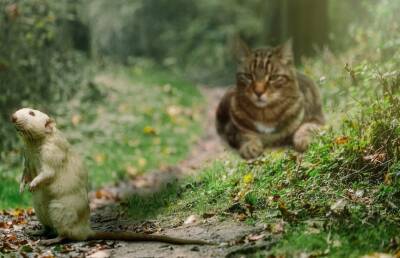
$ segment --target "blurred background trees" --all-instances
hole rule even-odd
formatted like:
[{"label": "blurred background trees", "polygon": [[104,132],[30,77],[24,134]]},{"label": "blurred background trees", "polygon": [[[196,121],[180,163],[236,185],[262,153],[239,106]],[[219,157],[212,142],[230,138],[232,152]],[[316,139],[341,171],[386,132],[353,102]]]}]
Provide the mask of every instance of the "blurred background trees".
[{"label": "blurred background trees", "polygon": [[[394,1],[382,0],[252,0],[245,1],[233,0],[220,1],[208,0],[201,1],[189,0],[121,0],[117,1],[101,0],[0,0],[0,7],[0,140],[0,149],[12,144],[14,133],[6,121],[11,111],[22,105],[33,105],[48,108],[53,103],[59,103],[74,96],[77,91],[84,89],[87,84],[87,64],[113,62],[126,65],[138,65],[144,67],[162,67],[178,73],[187,78],[206,84],[229,84],[233,82],[234,63],[231,53],[230,42],[234,35],[238,34],[253,47],[279,44],[289,38],[293,38],[297,63],[301,65],[302,57],[311,57],[326,47],[336,52],[349,48],[363,41],[370,41],[377,46],[382,45],[384,37],[391,39],[398,23],[394,21],[388,23],[388,19],[394,16],[400,5]],[[372,31],[376,30],[380,19],[393,26],[389,28],[383,28],[379,35],[370,39]],[[399,46],[398,41],[387,41],[385,55],[391,56],[390,50]],[[363,32],[356,31],[365,24]],[[376,27],[371,27],[373,21]]]}]

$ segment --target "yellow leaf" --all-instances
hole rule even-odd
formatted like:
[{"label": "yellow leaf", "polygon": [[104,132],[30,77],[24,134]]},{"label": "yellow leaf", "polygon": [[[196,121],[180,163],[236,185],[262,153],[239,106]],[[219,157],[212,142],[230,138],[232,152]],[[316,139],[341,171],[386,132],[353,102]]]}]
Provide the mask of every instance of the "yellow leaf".
[{"label": "yellow leaf", "polygon": [[138,164],[140,167],[144,167],[147,163],[147,160],[144,158],[139,158],[138,163]]},{"label": "yellow leaf", "polygon": [[81,122],[82,118],[79,114],[73,114],[71,118],[71,123],[75,126],[76,126]]},{"label": "yellow leaf", "polygon": [[95,162],[99,165],[103,164],[106,158],[106,156],[104,154],[100,153],[96,154],[95,154],[94,158]]},{"label": "yellow leaf", "polygon": [[167,114],[171,117],[175,117],[181,114],[182,112],[182,108],[178,106],[172,105],[168,107],[167,108]]},{"label": "yellow leaf", "polygon": [[137,168],[131,165],[127,165],[125,168],[126,173],[130,176],[133,177],[137,176],[138,174],[138,170],[136,169]]},{"label": "yellow leaf", "polygon": [[248,184],[252,183],[252,182],[254,178],[252,173],[250,172],[246,174],[243,178],[243,180],[244,184]]},{"label": "yellow leaf", "polygon": [[152,135],[156,135],[157,133],[155,129],[153,127],[149,126],[145,126],[143,129],[143,131],[145,134]]}]

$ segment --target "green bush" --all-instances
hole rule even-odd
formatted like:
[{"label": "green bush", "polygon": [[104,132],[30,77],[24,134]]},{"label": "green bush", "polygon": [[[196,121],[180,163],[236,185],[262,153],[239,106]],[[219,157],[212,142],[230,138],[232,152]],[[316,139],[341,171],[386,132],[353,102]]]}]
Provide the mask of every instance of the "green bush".
[{"label": "green bush", "polygon": [[72,49],[71,35],[68,31],[68,20],[75,18],[70,11],[68,1],[33,0],[29,1],[9,0],[1,0],[0,5],[0,107],[1,112],[0,121],[1,125],[0,130],[0,153],[11,146],[15,140],[15,134],[8,120],[10,113],[22,106],[30,105],[44,109],[49,109],[50,104],[62,101],[73,96],[81,84],[82,78],[81,70],[84,59]]}]

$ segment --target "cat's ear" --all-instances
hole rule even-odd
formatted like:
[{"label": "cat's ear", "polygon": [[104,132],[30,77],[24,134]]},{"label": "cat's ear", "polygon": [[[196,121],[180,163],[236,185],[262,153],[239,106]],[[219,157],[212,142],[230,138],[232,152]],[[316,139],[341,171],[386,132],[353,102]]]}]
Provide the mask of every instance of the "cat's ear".
[{"label": "cat's ear", "polygon": [[236,61],[241,62],[242,62],[247,58],[250,56],[251,52],[250,48],[247,45],[239,36],[235,36],[233,40],[233,42],[232,51],[236,59]]},{"label": "cat's ear", "polygon": [[283,44],[277,47],[276,50],[279,57],[284,64],[293,64],[294,62],[293,46],[292,39],[289,39]]}]

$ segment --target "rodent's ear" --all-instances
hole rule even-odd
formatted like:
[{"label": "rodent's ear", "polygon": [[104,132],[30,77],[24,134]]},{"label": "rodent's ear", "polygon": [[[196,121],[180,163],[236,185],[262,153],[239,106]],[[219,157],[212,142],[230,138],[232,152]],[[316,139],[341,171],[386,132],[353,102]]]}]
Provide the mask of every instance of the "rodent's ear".
[{"label": "rodent's ear", "polygon": [[233,40],[232,47],[232,51],[236,59],[236,61],[240,63],[250,56],[251,52],[251,50],[243,40],[237,35],[236,35]]},{"label": "rodent's ear", "polygon": [[283,62],[285,64],[293,64],[294,60],[293,49],[292,44],[293,46],[292,39],[289,39],[283,44],[277,47],[276,50],[279,57]]},{"label": "rodent's ear", "polygon": [[53,132],[56,126],[55,120],[53,118],[49,118],[46,120],[45,127],[45,132],[49,134]]}]

